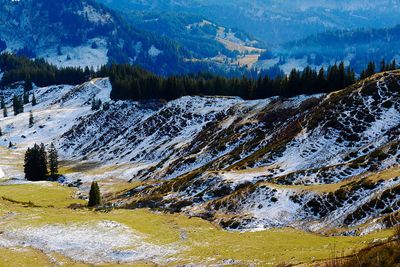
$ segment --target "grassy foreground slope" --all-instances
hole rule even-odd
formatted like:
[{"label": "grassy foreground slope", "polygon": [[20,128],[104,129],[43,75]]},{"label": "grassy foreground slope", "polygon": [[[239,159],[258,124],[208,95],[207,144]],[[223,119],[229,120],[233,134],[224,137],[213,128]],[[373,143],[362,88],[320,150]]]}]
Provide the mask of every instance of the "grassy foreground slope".
[{"label": "grassy foreground slope", "polygon": [[[236,263],[243,265],[254,263],[260,265],[274,265],[282,262],[291,263],[310,263],[314,260],[319,260],[331,257],[333,249],[339,254],[350,254],[376,239],[380,239],[390,236],[390,230],[361,237],[325,237],[306,233],[291,229],[279,229],[245,233],[224,231],[210,223],[197,218],[191,218],[174,214],[154,213],[147,210],[115,210],[108,212],[97,212],[86,209],[72,209],[68,207],[72,204],[85,204],[82,200],[76,199],[74,190],[55,183],[37,183],[32,184],[0,186],[0,266],[52,266],[58,263],[62,263],[67,266],[87,266],[88,262],[81,261],[67,257],[62,249],[51,249],[44,243],[43,247],[8,246],[1,243],[2,236],[7,235],[9,231],[22,232],[26,230],[45,229],[56,226],[62,228],[70,229],[71,225],[83,228],[100,223],[108,220],[122,225],[140,237],[140,242],[145,242],[151,246],[166,246],[174,248],[174,253],[165,255],[164,259],[158,261],[159,265],[173,266],[178,264],[201,263],[207,264]],[[126,266],[151,266],[152,262],[136,262]],[[109,265],[97,264],[101,266],[111,266],[118,263],[112,261]]]}]

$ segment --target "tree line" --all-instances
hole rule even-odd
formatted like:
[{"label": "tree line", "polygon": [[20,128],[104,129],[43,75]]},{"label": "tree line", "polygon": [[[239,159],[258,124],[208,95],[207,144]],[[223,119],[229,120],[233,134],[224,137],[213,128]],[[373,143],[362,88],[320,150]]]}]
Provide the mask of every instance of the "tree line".
[{"label": "tree line", "polygon": [[171,100],[187,95],[211,95],[238,96],[246,100],[267,98],[274,96],[290,97],[303,94],[325,93],[344,88],[349,85],[353,84],[356,80],[356,76],[353,70],[345,67],[343,61],[326,69],[322,68],[318,71],[307,66],[303,71],[293,69],[289,75],[278,75],[274,78],[271,78],[267,75],[254,78],[245,76],[229,78],[203,73],[188,75],[164,77],[157,76],[140,68],[129,65],[114,65],[102,67],[99,72],[100,76],[105,76],[109,77],[112,84],[111,98],[115,100],[128,100],[162,99]]},{"label": "tree line", "polygon": [[[267,75],[260,75],[257,77],[250,77],[246,76],[229,78],[222,76],[205,73],[186,75],[165,77],[157,76],[138,67],[125,64],[123,65],[114,65],[102,67],[98,73],[100,76],[109,77],[112,84],[111,98],[115,100],[135,100],[160,99],[173,100],[186,95],[211,95],[238,96],[247,100],[262,99],[274,96],[291,97],[303,94],[309,95],[319,93],[327,93],[345,88],[350,85],[354,84],[357,80],[354,70],[349,67],[345,67],[344,62],[339,62],[341,63],[317,70],[307,66],[303,71],[293,69],[289,75],[279,74],[272,78]],[[395,60],[388,64],[383,59],[380,65],[380,69],[377,68],[374,62],[370,62],[364,71],[362,71],[359,79],[363,79],[372,75],[379,71],[390,71],[398,68],[397,64]]]},{"label": "tree line", "polygon": [[[238,96],[247,100],[268,98],[274,96],[291,97],[303,94],[327,93],[344,88],[354,83],[357,79],[354,69],[345,66],[343,62],[325,68],[315,69],[308,67],[301,71],[294,68],[288,76],[280,72],[273,78],[267,74],[251,75],[244,75],[240,77],[229,77],[205,73],[169,76],[170,77],[159,76],[140,67],[127,64],[114,64],[103,66],[97,71],[87,68],[58,68],[47,63],[43,60],[32,60],[7,53],[0,55],[0,67],[4,72],[1,84],[6,85],[19,81],[25,81],[25,91],[32,90],[32,82],[39,86],[45,86],[57,84],[80,84],[93,77],[109,77],[112,85],[111,98],[115,100],[135,100],[158,99],[173,100],[186,95],[209,95]],[[378,69],[373,61],[360,74],[360,80],[373,75]],[[380,71],[393,70],[397,68],[396,60],[390,63],[381,61]],[[93,109],[97,109],[98,103],[92,102]]]},{"label": "tree line", "polygon": [[[9,85],[16,82],[25,81],[25,84],[30,85],[33,83],[41,87],[53,85],[67,84],[74,85],[80,84],[86,81],[90,76],[95,75],[94,69],[86,67],[85,69],[78,67],[73,67],[59,68],[46,62],[44,59],[39,59],[31,60],[23,56],[19,56],[8,53],[0,54],[0,69],[4,74],[1,80],[1,85],[4,86]],[[28,91],[33,88],[24,88]]]}]

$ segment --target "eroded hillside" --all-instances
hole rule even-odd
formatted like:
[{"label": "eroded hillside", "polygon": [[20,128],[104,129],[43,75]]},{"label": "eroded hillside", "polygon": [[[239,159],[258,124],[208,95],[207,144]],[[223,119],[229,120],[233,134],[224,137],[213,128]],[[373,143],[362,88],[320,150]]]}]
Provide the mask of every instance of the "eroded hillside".
[{"label": "eroded hillside", "polygon": [[[107,79],[98,79],[79,86],[54,86],[34,89],[39,105],[33,107],[26,105],[25,111],[33,110],[36,126],[28,128],[28,113],[0,119],[0,127],[4,130],[0,145],[7,146],[10,141],[16,144],[15,152],[22,151],[35,142],[56,143],[64,161],[65,183],[79,186],[83,193],[87,188],[87,183],[95,179],[102,180],[113,193],[105,195],[109,204],[123,208],[149,207],[196,216],[218,223],[228,229],[254,230],[275,227],[291,227],[326,233],[361,234],[390,226],[399,220],[400,155],[399,151],[400,93],[400,71],[378,74],[351,87],[328,95],[301,96],[291,99],[275,98],[253,101],[245,101],[238,98],[212,97],[185,97],[166,103],[158,101],[146,102],[110,101],[110,85]],[[3,175],[7,178],[22,178],[21,171],[8,167]],[[99,110],[91,110],[92,98],[101,98],[104,106]],[[13,91],[4,91],[9,100]],[[121,189],[116,185],[121,182],[125,182]]]}]

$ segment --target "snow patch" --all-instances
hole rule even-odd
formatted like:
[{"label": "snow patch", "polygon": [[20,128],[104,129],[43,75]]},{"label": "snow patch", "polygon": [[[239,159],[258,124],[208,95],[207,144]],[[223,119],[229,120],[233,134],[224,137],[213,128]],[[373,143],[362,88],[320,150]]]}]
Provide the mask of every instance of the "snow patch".
[{"label": "snow patch", "polygon": [[74,260],[92,264],[106,263],[111,262],[119,262],[152,261],[158,263],[165,263],[170,256],[177,253],[177,250],[171,246],[162,246],[150,244],[143,241],[145,236],[135,232],[126,226],[113,221],[103,221],[83,224],[61,225],[57,224],[53,225],[47,225],[40,227],[30,227],[8,231],[0,235],[0,246],[7,247],[31,247],[42,250],[47,253],[56,252],[64,255]]},{"label": "snow patch", "polygon": [[156,57],[161,54],[163,53],[163,51],[158,49],[153,45],[152,45],[148,51],[148,54],[152,57]]}]

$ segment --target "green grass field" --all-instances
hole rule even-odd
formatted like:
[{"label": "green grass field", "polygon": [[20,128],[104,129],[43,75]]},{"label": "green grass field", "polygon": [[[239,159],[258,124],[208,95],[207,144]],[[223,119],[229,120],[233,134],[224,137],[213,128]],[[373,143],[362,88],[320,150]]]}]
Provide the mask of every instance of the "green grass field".
[{"label": "green grass field", "polygon": [[[38,183],[33,184],[0,186],[0,233],[4,233],[9,229],[17,229],[27,227],[42,227],[48,225],[65,225],[105,221],[114,221],[126,226],[135,232],[140,233],[145,242],[156,245],[171,245],[180,248],[176,254],[170,257],[165,265],[171,266],[190,263],[219,264],[226,262],[235,262],[241,265],[247,265],[253,263],[260,266],[268,265],[273,266],[279,263],[308,263],[329,258],[334,248],[339,254],[350,254],[363,247],[373,240],[387,237],[391,235],[390,230],[361,237],[325,237],[290,229],[279,229],[245,233],[225,231],[214,225],[198,218],[191,218],[181,215],[173,214],[155,213],[148,210],[114,210],[110,212],[96,212],[85,208],[74,210],[68,207],[72,204],[86,204],[83,200],[76,199],[74,190],[55,183]],[[66,266],[89,266],[79,262],[75,262],[59,253],[44,251],[28,247],[0,247],[0,266],[53,266],[57,263]],[[152,266],[151,262],[139,262],[126,266]]]}]

